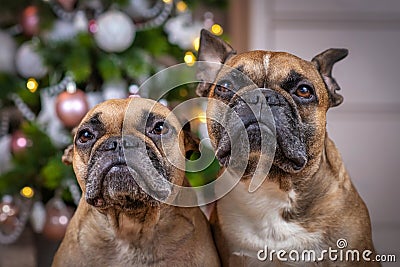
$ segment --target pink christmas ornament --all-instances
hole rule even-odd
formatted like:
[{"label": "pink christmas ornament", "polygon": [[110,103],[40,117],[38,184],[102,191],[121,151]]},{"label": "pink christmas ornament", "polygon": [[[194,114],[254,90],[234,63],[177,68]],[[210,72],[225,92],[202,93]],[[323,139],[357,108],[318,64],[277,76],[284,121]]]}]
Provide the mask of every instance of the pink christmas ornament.
[{"label": "pink christmas ornament", "polygon": [[43,230],[43,234],[48,238],[54,240],[61,240],[64,236],[69,222],[72,216],[73,212],[71,208],[67,207],[65,203],[58,197],[53,197],[46,205],[46,221]]},{"label": "pink christmas ornament", "polygon": [[57,0],[57,2],[64,10],[69,11],[73,11],[75,8],[76,2],[78,1],[74,0]]},{"label": "pink christmas ornament", "polygon": [[28,6],[23,10],[21,18],[21,24],[23,32],[26,36],[31,37],[39,34],[40,29],[39,24],[40,21],[38,9],[36,6]]},{"label": "pink christmas ornament", "polygon": [[89,109],[89,107],[86,96],[84,92],[78,89],[74,93],[70,93],[66,91],[59,94],[56,100],[56,111],[57,115],[64,125],[69,128],[72,128],[78,125]]}]

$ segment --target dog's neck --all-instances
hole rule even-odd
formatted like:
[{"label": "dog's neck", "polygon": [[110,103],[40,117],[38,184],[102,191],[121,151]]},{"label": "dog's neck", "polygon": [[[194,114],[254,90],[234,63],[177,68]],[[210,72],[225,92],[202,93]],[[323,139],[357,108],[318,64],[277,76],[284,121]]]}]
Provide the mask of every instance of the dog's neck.
[{"label": "dog's neck", "polygon": [[[88,205],[91,214],[94,218],[93,222],[100,220],[105,221],[100,225],[107,225],[106,229],[97,229],[97,232],[104,234],[104,239],[111,240],[117,240],[126,244],[134,244],[134,246],[139,246],[150,247],[155,244],[159,238],[159,233],[160,231],[169,235],[174,236],[175,232],[179,231],[185,234],[191,230],[189,226],[185,231],[170,227],[170,221],[187,221],[181,211],[177,211],[176,207],[165,204],[160,204],[160,206],[143,208],[134,212],[123,212],[115,209],[102,212]],[[88,226],[96,228],[98,224]]]},{"label": "dog's neck", "polygon": [[116,210],[112,210],[108,211],[105,215],[110,223],[110,226],[113,230],[117,239],[125,240],[129,242],[134,242],[141,239],[151,238],[153,234],[155,227],[158,223],[160,219],[160,207],[146,207],[136,211],[131,212],[127,212]]},{"label": "dog's neck", "polygon": [[194,213],[192,209],[180,208],[164,204],[142,212],[132,213],[101,211],[86,203],[85,199],[82,198],[72,222],[74,228],[79,230],[70,234],[72,239],[79,245],[79,249],[83,255],[92,256],[100,250],[103,254],[95,265],[100,266],[109,266],[113,258],[120,261],[122,266],[142,266],[144,262],[163,262],[171,257],[171,252],[164,248],[174,247],[179,251],[180,249],[184,250],[183,246],[196,235],[195,226],[198,221],[193,221]]}]

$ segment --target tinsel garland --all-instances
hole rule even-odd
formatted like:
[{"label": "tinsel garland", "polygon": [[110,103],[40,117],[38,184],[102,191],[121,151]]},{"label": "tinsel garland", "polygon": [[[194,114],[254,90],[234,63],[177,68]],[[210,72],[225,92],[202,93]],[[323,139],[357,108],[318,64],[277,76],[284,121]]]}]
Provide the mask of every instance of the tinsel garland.
[{"label": "tinsel garland", "polygon": [[[140,31],[147,30],[151,28],[157,27],[163,24],[168,18],[172,10],[173,6],[173,1],[169,1],[168,3],[164,3],[163,8],[159,14],[155,17],[154,17],[150,20],[147,21],[143,23],[139,23],[135,24],[137,30]],[[159,1],[162,2],[164,1]]]}]

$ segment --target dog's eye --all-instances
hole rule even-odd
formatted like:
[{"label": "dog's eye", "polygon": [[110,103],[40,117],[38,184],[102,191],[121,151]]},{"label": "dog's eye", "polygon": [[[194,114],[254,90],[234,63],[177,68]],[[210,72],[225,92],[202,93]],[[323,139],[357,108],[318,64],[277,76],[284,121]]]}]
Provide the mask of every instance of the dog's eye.
[{"label": "dog's eye", "polygon": [[86,130],[82,130],[84,131],[80,132],[78,139],[80,143],[85,143],[93,139],[94,139],[94,133],[93,135],[90,131]]},{"label": "dog's eye", "polygon": [[312,90],[311,86],[304,84],[302,84],[298,86],[295,92],[295,94],[299,97],[308,99],[312,97],[313,88]]},{"label": "dog's eye", "polygon": [[219,94],[225,94],[233,92],[234,87],[232,83],[231,82],[227,80],[224,80],[220,82],[216,85],[216,93]]},{"label": "dog's eye", "polygon": [[162,135],[167,133],[169,129],[168,128],[167,124],[166,124],[163,122],[157,122],[154,126],[151,132],[153,134],[158,135]]}]

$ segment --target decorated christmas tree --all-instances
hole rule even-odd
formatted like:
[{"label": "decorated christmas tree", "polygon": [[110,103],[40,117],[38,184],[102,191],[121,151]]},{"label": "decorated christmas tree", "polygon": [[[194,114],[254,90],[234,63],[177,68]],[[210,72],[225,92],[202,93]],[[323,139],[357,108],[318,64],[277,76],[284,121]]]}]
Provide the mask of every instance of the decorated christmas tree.
[{"label": "decorated christmas tree", "polygon": [[[200,19],[194,20],[192,11],[197,1],[149,0],[44,0],[40,1],[16,0],[3,2],[0,12],[0,220],[0,243],[7,244],[16,241],[29,221],[34,230],[54,239],[61,239],[66,226],[81,195],[71,167],[63,165],[61,158],[63,151],[72,141],[71,130],[78,124],[89,108],[102,101],[113,98],[125,98],[133,94],[143,94],[137,90],[142,82],[158,71],[174,64],[184,62],[189,65],[194,63],[201,28],[207,28],[217,35],[222,35],[222,27],[214,21],[212,13],[206,12]],[[164,104],[171,105],[194,96],[194,90],[182,87],[163,97]],[[217,164],[199,174],[191,174],[192,184],[202,184],[213,178]],[[225,1],[203,1],[204,6],[217,5],[219,9],[224,6]]]}]

